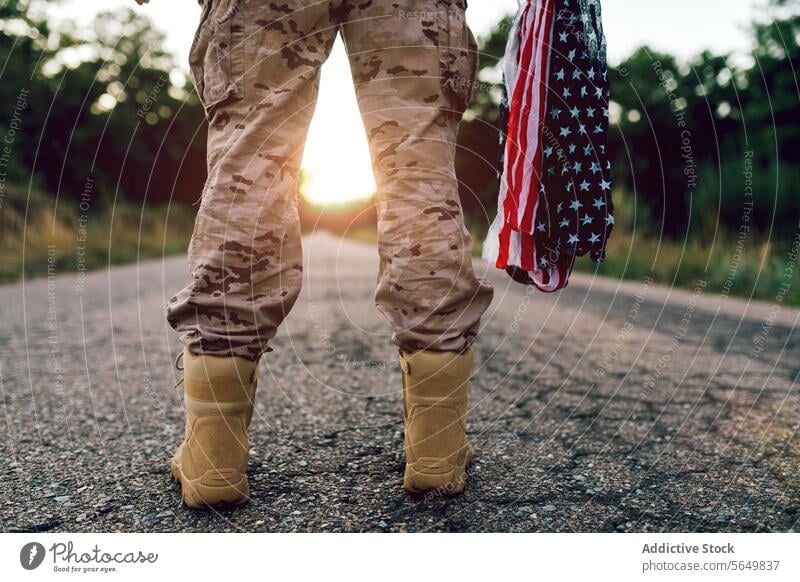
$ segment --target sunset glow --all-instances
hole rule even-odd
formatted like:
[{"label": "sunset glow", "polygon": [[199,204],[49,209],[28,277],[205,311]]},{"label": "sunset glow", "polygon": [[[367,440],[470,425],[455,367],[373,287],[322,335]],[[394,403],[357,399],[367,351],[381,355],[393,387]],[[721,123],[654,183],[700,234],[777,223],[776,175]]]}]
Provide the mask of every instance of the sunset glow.
[{"label": "sunset glow", "polygon": [[301,187],[301,193],[310,201],[317,204],[344,203],[368,198],[374,194],[376,186],[372,171],[367,141],[351,80],[349,66],[341,41],[337,40],[335,47],[323,70],[319,99],[306,144],[302,164],[306,178]]}]

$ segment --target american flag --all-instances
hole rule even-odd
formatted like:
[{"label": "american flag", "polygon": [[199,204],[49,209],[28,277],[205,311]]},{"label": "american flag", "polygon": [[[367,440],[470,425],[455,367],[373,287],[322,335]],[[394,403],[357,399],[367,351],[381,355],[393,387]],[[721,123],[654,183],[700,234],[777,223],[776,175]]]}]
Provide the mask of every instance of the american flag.
[{"label": "american flag", "polygon": [[589,253],[593,260],[603,260],[607,241],[614,224],[609,161],[606,151],[608,123],[608,89],[605,40],[602,29],[599,0],[521,0],[509,37],[502,66],[504,78],[502,153],[498,211],[484,244],[483,257],[521,282],[534,285],[542,291],[551,292],[566,286],[576,257]]}]

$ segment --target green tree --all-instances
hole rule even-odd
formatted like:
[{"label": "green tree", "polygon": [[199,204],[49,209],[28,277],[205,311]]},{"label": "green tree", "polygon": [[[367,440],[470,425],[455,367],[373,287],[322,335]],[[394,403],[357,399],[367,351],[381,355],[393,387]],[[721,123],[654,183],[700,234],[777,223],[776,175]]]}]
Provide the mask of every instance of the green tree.
[{"label": "green tree", "polygon": [[[176,83],[175,64],[171,55],[165,52],[163,35],[155,30],[150,20],[129,9],[98,14],[91,31],[80,31],[68,22],[54,28],[47,20],[44,2],[17,0],[5,3],[0,10],[0,55],[5,63],[0,91],[6,105],[0,127],[7,132],[15,118],[20,128],[8,172],[8,182],[33,183],[50,194],[66,201],[80,197],[90,176],[94,182],[93,207],[101,208],[114,199],[159,202],[174,199],[187,202],[198,199],[205,173],[205,125],[202,109],[187,83]],[[13,109],[18,101],[23,103],[21,112]]]}]

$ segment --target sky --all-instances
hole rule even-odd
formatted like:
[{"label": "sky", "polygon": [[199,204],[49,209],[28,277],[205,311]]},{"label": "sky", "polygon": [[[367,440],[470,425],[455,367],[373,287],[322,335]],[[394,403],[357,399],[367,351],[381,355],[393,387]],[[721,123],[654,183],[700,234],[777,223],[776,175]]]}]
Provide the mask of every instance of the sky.
[{"label": "sky", "polygon": [[[667,2],[640,0],[603,0],[603,25],[607,39],[609,62],[617,63],[643,43],[686,60],[707,48],[717,52],[735,52],[745,55],[750,48],[747,27],[757,10],[757,0],[671,0]],[[357,107],[343,46],[338,40],[332,54],[323,68],[319,99],[306,146],[302,165],[309,172],[310,180],[305,195],[317,203],[338,202],[370,196],[374,189],[366,140]],[[155,25],[167,33],[167,49],[175,54],[179,63],[185,64],[201,10],[196,0],[151,0],[149,5],[139,6],[132,0],[103,0],[90,3],[85,0],[65,0],[51,8],[53,16],[69,18],[85,24],[100,10],[130,7],[150,16]],[[466,18],[476,36],[486,34],[501,17],[516,10],[518,0],[470,0]]]}]

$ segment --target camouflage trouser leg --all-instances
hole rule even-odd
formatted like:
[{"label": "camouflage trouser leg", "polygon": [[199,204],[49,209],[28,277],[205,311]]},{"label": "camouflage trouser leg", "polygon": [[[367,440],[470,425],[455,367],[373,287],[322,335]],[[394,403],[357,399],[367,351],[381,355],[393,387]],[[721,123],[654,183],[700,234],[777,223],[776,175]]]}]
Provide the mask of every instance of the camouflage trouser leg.
[{"label": "camouflage trouser leg", "polygon": [[319,71],[341,26],[350,55],[359,102],[370,139],[379,193],[381,269],[376,301],[394,328],[394,342],[404,349],[459,350],[472,342],[481,315],[491,301],[491,287],[474,276],[470,259],[471,243],[463,224],[453,167],[455,135],[474,66],[474,53],[467,59],[470,36],[457,0],[421,0],[396,3],[332,1],[206,0],[203,19],[191,53],[192,74],[209,116],[208,157],[209,174],[189,251],[192,282],[168,302],[168,318],[192,353],[258,358],[298,297],[303,276],[296,194],[298,166],[318,89]]},{"label": "camouflage trouser leg", "polygon": [[359,105],[369,140],[378,190],[380,272],[375,300],[394,329],[393,341],[404,350],[460,351],[472,344],[481,316],[492,300],[492,289],[488,282],[475,278],[471,260],[472,243],[464,224],[454,167],[457,128],[473,86],[478,48],[464,20],[464,0],[402,0],[398,2],[364,2],[349,14],[342,30],[349,57]]},{"label": "camouflage trouser leg", "polygon": [[318,92],[319,68],[329,53],[338,28],[330,22],[328,8],[318,3],[293,13],[268,0],[206,0],[203,16],[190,58],[193,79],[209,115],[208,175],[189,250],[192,282],[168,302],[168,319],[192,353],[222,356],[235,355],[255,359],[262,353],[298,297],[302,281],[302,257],[296,195],[299,161]]}]

